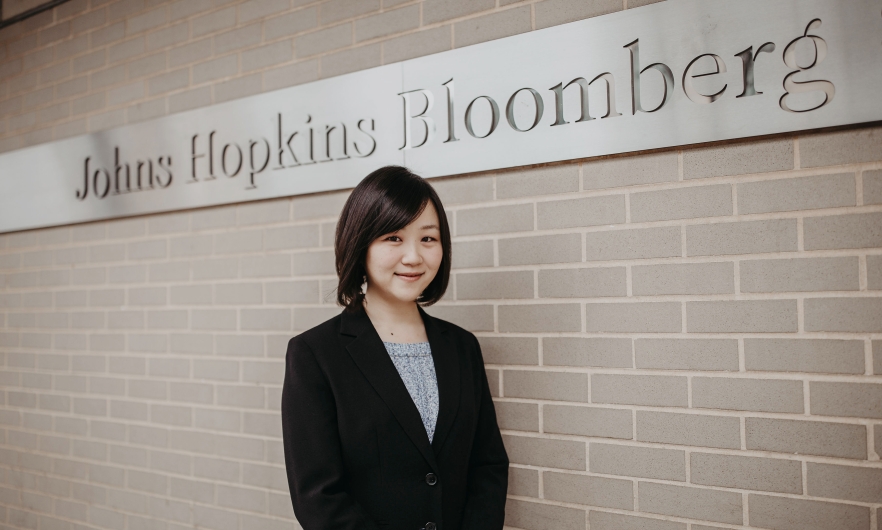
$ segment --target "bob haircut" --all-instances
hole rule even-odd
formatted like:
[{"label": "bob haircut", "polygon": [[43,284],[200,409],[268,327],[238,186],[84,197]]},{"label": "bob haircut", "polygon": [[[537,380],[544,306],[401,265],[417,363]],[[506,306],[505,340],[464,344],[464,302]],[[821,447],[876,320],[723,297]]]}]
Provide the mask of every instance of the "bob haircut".
[{"label": "bob haircut", "polygon": [[361,309],[365,297],[360,288],[367,273],[365,265],[368,248],[374,240],[385,234],[397,231],[405,227],[417,218],[430,200],[439,216],[440,237],[443,253],[441,264],[435,277],[423,292],[419,300],[419,305],[428,306],[438,301],[444,294],[448,285],[451,266],[451,243],[449,227],[442,203],[434,189],[427,181],[401,166],[385,166],[371,173],[356,186],[345,203],[336,228],[335,240],[336,271],[338,276],[337,302],[351,312]]}]

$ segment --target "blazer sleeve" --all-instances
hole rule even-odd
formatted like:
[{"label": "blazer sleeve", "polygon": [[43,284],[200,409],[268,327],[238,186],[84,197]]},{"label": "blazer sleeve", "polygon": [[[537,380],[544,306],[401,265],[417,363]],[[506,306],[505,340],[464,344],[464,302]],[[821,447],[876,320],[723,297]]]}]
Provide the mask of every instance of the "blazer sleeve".
[{"label": "blazer sleeve", "polygon": [[506,497],[507,493],[509,460],[501,436],[489,388],[479,343],[472,335],[477,354],[477,367],[480,384],[480,405],[478,415],[476,432],[469,461],[468,495],[462,529],[467,530],[500,530],[504,527]]},{"label": "blazer sleeve", "polygon": [[301,338],[296,337],[289,341],[286,357],[286,369],[281,402],[284,451],[289,489],[295,515],[304,530],[325,530],[331,528],[343,530],[376,530],[376,525],[343,487],[344,468],[338,429],[335,400],[329,384],[312,351]]}]

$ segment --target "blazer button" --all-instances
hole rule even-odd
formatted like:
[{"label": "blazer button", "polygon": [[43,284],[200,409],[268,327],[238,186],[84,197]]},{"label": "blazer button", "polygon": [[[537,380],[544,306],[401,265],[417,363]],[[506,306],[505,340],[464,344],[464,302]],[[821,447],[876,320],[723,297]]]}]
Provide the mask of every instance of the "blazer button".
[{"label": "blazer button", "polygon": [[[428,485],[432,486],[436,485],[438,481],[437,476],[433,473],[428,473],[425,477],[425,481]],[[432,529],[430,529],[427,524],[426,530],[433,530],[434,526],[434,523]]]},{"label": "blazer button", "polygon": [[436,530],[436,524],[432,522],[428,522],[425,526],[425,530]]}]

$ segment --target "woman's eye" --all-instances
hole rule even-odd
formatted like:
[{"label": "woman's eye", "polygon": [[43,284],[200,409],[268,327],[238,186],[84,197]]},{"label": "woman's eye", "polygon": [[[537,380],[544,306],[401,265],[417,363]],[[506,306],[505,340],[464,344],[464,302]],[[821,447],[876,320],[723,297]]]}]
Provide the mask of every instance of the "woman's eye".
[{"label": "woman's eye", "polygon": [[386,238],[386,240],[397,241],[401,240],[399,236],[394,236],[394,235]]},{"label": "woman's eye", "polygon": [[431,236],[427,236],[423,238],[423,241],[432,242],[430,241],[435,241],[437,240],[433,237]]}]

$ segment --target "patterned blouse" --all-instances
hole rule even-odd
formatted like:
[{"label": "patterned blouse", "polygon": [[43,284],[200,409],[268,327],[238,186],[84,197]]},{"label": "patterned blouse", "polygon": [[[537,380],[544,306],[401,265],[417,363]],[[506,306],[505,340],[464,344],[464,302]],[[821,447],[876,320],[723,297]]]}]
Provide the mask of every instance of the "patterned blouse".
[{"label": "patterned blouse", "polygon": [[383,343],[404,383],[420,414],[430,442],[433,438],[439,409],[439,395],[434,364],[429,342],[409,343],[393,343],[384,341]]}]

